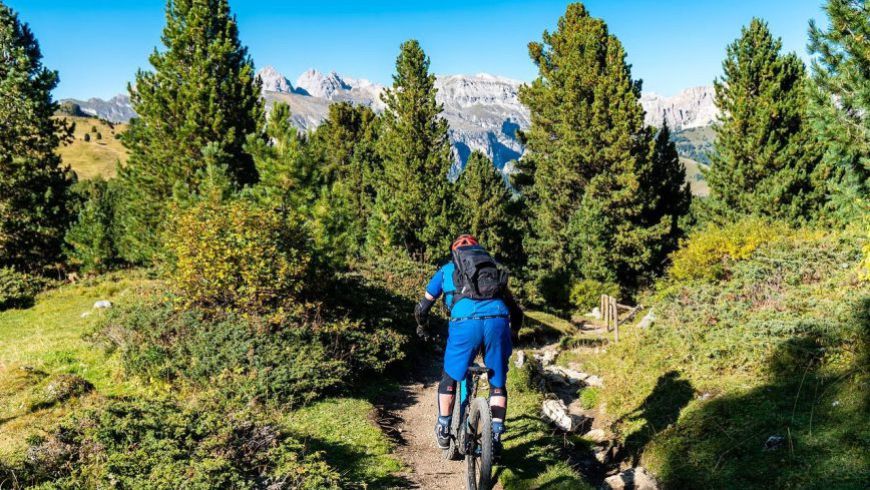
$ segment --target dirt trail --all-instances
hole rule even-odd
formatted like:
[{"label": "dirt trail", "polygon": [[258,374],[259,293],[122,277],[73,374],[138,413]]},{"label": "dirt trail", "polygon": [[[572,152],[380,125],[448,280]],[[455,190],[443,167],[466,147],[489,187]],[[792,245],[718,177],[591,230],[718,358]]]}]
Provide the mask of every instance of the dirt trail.
[{"label": "dirt trail", "polygon": [[[436,392],[440,369],[440,358],[428,357],[419,359],[418,372],[413,373],[408,381],[404,383],[399,391],[384,401],[382,409],[383,418],[390,421],[387,431],[398,444],[397,454],[408,468],[403,477],[410,482],[411,488],[456,490],[465,488],[465,461],[449,461],[444,459],[434,440],[433,432],[437,417],[436,408]],[[496,485],[495,489],[500,489],[501,485]]]}]

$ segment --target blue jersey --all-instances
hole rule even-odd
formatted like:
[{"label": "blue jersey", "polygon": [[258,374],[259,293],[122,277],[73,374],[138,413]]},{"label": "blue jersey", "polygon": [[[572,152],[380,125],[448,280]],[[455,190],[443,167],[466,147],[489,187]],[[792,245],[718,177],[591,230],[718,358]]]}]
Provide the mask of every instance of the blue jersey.
[{"label": "blue jersey", "polygon": [[475,300],[468,298],[463,298],[454,304],[453,296],[456,290],[453,278],[455,267],[452,261],[439,269],[427,284],[426,292],[437,299],[443,292],[445,305],[451,311],[451,320],[474,318],[478,318],[498,316],[509,316],[509,311],[505,303],[501,299]]}]

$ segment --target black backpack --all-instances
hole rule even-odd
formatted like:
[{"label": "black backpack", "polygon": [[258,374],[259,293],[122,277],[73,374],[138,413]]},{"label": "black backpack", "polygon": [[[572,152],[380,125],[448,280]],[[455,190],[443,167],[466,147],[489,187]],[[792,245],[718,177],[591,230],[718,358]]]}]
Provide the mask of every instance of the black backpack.
[{"label": "black backpack", "polygon": [[484,300],[501,298],[508,285],[509,276],[508,271],[497,263],[486,250],[479,246],[457,247],[452,253],[452,258],[455,268],[453,275],[453,281],[456,289],[453,299],[453,304],[464,298],[476,300]]}]

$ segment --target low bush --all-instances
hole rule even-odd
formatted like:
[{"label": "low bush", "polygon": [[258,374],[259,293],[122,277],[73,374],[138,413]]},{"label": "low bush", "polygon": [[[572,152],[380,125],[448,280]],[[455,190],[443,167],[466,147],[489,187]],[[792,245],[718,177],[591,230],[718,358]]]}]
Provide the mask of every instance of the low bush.
[{"label": "low bush", "polygon": [[307,238],[302,225],[297,219],[282,212],[268,209],[243,199],[226,202],[202,201],[179,213],[167,237],[166,244],[170,257],[170,282],[187,304],[209,308],[261,312],[294,299],[306,285],[306,280],[313,283],[315,279],[309,276],[310,255],[307,248]]},{"label": "low bush", "polygon": [[597,281],[588,279],[584,279],[574,283],[571,288],[570,293],[570,300],[572,305],[580,312],[587,312],[599,305],[601,295],[607,295],[615,297],[619,297],[619,286],[612,283],[604,283]]},{"label": "low bush", "polygon": [[237,313],[216,314],[195,308],[178,310],[169,302],[153,298],[130,306],[113,309],[96,337],[121,350],[124,363],[128,370],[144,377],[169,381],[186,380],[204,388],[215,387],[228,398],[290,406],[298,406],[348,386],[365,374],[382,371],[392,362],[402,358],[406,337],[386,328],[370,327],[358,321],[340,317],[326,317],[319,308],[312,306],[290,313],[278,320]]},{"label": "low bush", "polygon": [[669,271],[669,276],[677,281],[700,279],[711,280],[723,277],[728,270],[729,264],[747,258],[760,246],[790,231],[784,224],[767,222],[759,218],[747,218],[741,221],[722,227],[712,224],[692,234],[672,256],[672,265]]},{"label": "low bush", "polygon": [[12,308],[26,308],[32,306],[39,288],[37,280],[31,276],[19,273],[13,269],[8,267],[4,267],[0,269],[0,311]]},{"label": "low bush", "polygon": [[177,488],[200,489],[223,488],[283,489],[319,489],[340,488],[340,475],[323,461],[322,454],[308,451],[306,446],[276,425],[268,423],[255,414],[243,411],[227,411],[219,407],[182,407],[169,400],[150,401],[132,399],[111,401],[105,407],[74,415],[49,435],[33,437],[22,468],[6,469],[15,472],[16,481],[23,485],[44,484],[40,488],[70,489],[79,488]]}]

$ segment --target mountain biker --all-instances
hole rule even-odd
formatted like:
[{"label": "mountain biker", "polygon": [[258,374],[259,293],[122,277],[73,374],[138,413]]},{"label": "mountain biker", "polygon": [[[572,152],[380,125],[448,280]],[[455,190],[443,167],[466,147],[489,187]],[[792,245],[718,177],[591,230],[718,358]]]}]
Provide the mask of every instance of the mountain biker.
[{"label": "mountain biker", "polygon": [[[435,429],[435,438],[441,450],[449,447],[450,427],[457,382],[465,378],[467,370],[482,347],[484,362],[489,371],[490,395],[489,400],[492,417],[493,447],[496,455],[500,453],[507,403],[506,376],[508,369],[508,360],[512,352],[511,329],[518,332],[523,320],[523,314],[507,287],[507,274],[500,268],[498,288],[481,286],[491,294],[463,294],[462,284],[468,285],[467,274],[460,274],[456,267],[468,269],[468,261],[462,260],[462,256],[485,257],[479,263],[490,261],[489,265],[495,264],[473,236],[465,234],[459,236],[451,246],[452,260],[438,270],[429,281],[424,296],[415,307],[415,316],[418,326],[417,334],[428,339],[428,313],[438,297],[444,294],[444,303],[450,312],[449,333],[444,358],[444,366],[437,396],[438,420]],[[494,275],[489,273],[490,283]]]}]

